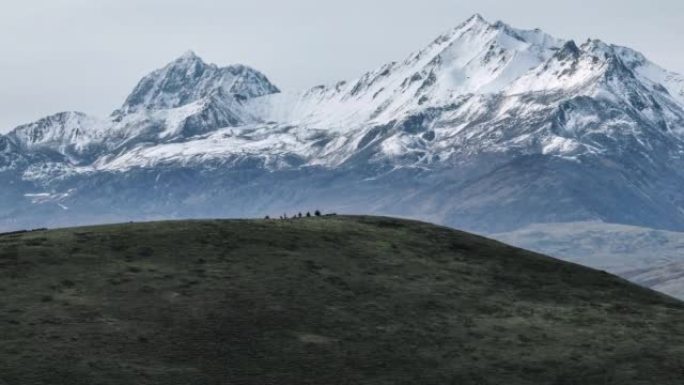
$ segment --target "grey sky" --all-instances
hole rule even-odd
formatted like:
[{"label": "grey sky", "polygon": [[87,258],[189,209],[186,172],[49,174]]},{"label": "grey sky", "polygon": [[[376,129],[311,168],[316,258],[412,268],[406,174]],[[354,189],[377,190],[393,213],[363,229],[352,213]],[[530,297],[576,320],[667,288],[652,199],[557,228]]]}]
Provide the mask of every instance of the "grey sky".
[{"label": "grey sky", "polygon": [[6,0],[0,7],[0,85],[0,132],[55,112],[73,110],[104,116],[117,107],[141,77],[191,48],[207,61],[219,64],[244,63],[260,70],[282,89],[296,89],[354,77],[383,63],[400,59],[475,13],[480,13],[490,21],[502,20],[518,28],[540,28],[557,37],[581,40],[591,37],[635,48],[666,68],[684,73],[684,0],[515,0],[347,0],[343,1],[295,0]]}]

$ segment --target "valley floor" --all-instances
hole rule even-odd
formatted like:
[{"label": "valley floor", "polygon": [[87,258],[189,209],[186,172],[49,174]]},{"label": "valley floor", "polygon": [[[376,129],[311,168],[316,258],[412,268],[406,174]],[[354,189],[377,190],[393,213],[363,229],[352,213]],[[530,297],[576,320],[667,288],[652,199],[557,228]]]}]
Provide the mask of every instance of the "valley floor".
[{"label": "valley floor", "polygon": [[566,223],[532,225],[512,232],[495,234],[490,236],[504,242],[594,268],[608,271],[638,284],[684,300],[684,233],[600,222],[574,222]]}]

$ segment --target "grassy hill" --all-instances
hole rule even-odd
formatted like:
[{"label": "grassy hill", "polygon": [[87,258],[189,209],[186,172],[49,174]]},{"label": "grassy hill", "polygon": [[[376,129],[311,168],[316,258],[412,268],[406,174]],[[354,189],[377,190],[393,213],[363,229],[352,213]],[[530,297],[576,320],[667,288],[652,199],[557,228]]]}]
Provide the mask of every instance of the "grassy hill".
[{"label": "grassy hill", "polygon": [[553,259],[465,233],[418,222],[372,217],[326,217],[284,221],[244,220],[167,222],[89,227],[0,236],[0,385],[85,384],[502,384],[681,384],[684,377],[684,304],[604,273]]}]

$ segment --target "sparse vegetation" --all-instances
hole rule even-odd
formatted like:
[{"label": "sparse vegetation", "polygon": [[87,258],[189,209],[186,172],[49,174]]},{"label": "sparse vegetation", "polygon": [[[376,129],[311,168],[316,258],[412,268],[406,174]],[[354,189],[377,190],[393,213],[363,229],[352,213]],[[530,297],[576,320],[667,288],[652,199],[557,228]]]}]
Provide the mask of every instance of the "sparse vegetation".
[{"label": "sparse vegetation", "polygon": [[387,218],[327,216],[313,220],[270,221],[260,220],[157,222],[58,230],[0,237],[0,384],[102,385],[211,384],[579,384],[660,385],[681,384],[684,367],[684,306],[680,302],[603,273],[514,248],[476,236],[428,224]]}]

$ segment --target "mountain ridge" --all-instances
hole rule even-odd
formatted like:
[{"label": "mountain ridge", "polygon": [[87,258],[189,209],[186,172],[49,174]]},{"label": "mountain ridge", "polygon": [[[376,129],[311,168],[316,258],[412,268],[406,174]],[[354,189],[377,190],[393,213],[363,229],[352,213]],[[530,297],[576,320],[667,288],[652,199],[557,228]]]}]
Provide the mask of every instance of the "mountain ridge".
[{"label": "mountain ridge", "polygon": [[474,16],[401,61],[391,62],[350,81],[315,87],[298,93],[282,92],[258,71],[239,65],[224,67],[208,64],[191,51],[143,78],[121,107],[108,118],[96,119],[77,113],[58,115],[20,127],[0,139],[0,176],[9,186],[10,203],[0,207],[0,220],[11,226],[18,221],[74,224],[101,215],[125,219],[199,216],[215,212],[232,216],[259,215],[266,209],[285,210],[307,201],[339,211],[382,213],[417,217],[481,232],[504,232],[534,223],[597,220],[675,230],[684,230],[684,200],[677,194],[684,178],[684,79],[657,66],[636,51],[591,39],[581,44],[552,37],[539,29],[523,30]]}]

